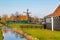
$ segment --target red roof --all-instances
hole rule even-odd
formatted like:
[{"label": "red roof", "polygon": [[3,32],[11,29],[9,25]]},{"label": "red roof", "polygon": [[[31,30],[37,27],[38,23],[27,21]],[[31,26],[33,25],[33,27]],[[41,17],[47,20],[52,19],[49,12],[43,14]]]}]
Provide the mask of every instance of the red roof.
[{"label": "red roof", "polygon": [[27,20],[29,18],[25,15],[22,15],[18,17],[18,20]]},{"label": "red roof", "polygon": [[12,16],[8,18],[6,19],[8,20],[12,20],[16,17]]},{"label": "red roof", "polygon": [[[27,20],[29,18],[25,15],[20,15],[18,18],[18,20]],[[15,18],[15,16],[12,16],[7,19],[8,20],[14,20]]]},{"label": "red roof", "polygon": [[49,16],[60,16],[60,4],[53,13],[48,15]]}]

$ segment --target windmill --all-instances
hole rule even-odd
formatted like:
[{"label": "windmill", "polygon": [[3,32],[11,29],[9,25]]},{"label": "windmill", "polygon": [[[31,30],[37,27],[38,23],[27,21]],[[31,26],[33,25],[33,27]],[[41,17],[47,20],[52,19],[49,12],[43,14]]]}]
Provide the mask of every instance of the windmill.
[{"label": "windmill", "polygon": [[16,12],[15,15],[15,19],[17,23],[19,20],[18,21],[19,13],[20,12]]},{"label": "windmill", "polygon": [[30,14],[29,16],[30,13],[28,8],[27,11],[28,12],[24,12],[22,13],[26,13],[28,18],[28,23],[30,23]]}]

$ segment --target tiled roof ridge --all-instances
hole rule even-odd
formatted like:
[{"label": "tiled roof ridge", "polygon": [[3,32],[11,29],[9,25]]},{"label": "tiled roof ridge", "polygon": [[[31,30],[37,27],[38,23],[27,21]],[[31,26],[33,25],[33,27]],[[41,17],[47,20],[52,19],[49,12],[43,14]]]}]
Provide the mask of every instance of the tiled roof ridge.
[{"label": "tiled roof ridge", "polygon": [[58,6],[54,11],[54,12],[46,16],[46,17],[53,16],[59,16],[60,14],[60,3]]}]

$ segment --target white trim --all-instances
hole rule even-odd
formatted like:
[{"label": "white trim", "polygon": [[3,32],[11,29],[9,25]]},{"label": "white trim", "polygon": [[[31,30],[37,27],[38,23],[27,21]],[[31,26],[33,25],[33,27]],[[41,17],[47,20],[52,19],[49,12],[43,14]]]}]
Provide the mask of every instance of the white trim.
[{"label": "white trim", "polygon": [[53,27],[54,26],[53,23],[53,17],[51,17],[51,24],[52,32],[54,30]]}]

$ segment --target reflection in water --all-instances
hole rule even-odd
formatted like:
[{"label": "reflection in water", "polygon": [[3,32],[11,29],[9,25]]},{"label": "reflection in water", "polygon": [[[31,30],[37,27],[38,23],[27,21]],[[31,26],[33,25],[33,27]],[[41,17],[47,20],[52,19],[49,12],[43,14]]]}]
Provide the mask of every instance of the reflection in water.
[{"label": "reflection in water", "polygon": [[6,33],[3,33],[4,39],[5,40],[27,40],[25,38],[21,38],[20,35],[17,34],[10,31]]}]

